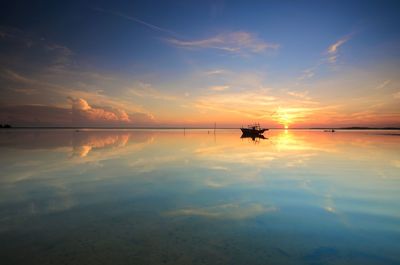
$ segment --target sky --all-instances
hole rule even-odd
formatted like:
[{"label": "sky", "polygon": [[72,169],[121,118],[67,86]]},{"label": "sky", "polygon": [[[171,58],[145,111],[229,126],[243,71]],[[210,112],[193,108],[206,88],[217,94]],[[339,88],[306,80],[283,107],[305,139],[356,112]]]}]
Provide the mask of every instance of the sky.
[{"label": "sky", "polygon": [[354,126],[385,127],[400,126],[400,1],[77,1],[66,1],[2,1],[0,5],[0,122],[18,126],[195,127],[237,127],[258,121],[263,127],[276,128],[343,127]]}]

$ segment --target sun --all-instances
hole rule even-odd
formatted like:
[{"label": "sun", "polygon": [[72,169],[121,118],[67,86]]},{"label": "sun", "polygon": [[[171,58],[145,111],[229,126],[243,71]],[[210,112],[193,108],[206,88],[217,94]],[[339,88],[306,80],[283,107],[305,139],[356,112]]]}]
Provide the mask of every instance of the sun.
[{"label": "sun", "polygon": [[284,128],[287,129],[290,127],[288,125],[284,125]]}]

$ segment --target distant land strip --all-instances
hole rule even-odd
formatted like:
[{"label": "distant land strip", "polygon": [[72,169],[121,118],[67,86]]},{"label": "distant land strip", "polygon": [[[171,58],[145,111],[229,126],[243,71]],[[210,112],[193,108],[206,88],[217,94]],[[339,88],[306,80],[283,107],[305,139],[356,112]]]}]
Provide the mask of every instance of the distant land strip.
[{"label": "distant land strip", "polygon": [[[110,127],[88,126],[80,126],[76,127],[62,126],[36,126],[32,127],[28,126],[14,126],[10,128],[0,128],[1,129],[9,130],[12,129],[150,129],[169,130],[178,129],[185,130],[183,129],[190,130],[196,130],[205,129],[212,130],[216,129],[218,130],[225,129],[229,129],[233,130],[236,129],[240,129],[240,127],[215,127],[217,128],[211,127]],[[286,129],[282,128],[268,128],[271,130],[325,130],[329,129],[340,130],[400,130],[400,127],[311,127],[309,128],[290,128]]]}]

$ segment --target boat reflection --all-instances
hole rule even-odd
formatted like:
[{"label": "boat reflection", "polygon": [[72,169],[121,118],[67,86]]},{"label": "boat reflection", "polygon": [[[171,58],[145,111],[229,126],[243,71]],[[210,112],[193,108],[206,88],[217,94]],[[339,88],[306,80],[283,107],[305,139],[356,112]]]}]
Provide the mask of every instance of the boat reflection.
[{"label": "boat reflection", "polygon": [[265,135],[259,134],[244,134],[246,133],[242,134],[240,138],[242,139],[247,138],[252,140],[252,141],[257,143],[261,141],[259,140],[269,139],[264,136]]}]

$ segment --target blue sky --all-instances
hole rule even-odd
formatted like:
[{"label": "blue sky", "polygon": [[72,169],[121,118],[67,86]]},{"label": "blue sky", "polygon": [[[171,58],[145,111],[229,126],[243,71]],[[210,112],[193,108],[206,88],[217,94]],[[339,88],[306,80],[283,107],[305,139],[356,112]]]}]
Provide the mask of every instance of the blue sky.
[{"label": "blue sky", "polygon": [[[229,127],[250,121],[260,121],[271,126],[370,125],[399,125],[399,107],[400,37],[400,4],[396,1],[250,1],[84,1],[70,1],[63,3],[51,1],[15,1],[0,4],[0,48],[2,97],[0,104],[3,108],[1,119],[19,124],[65,124],[138,125],[142,124],[203,126],[208,124],[210,118]],[[21,106],[35,106],[34,117],[24,116]],[[53,118],[51,108],[64,109],[65,114]],[[86,102],[90,108],[75,105],[80,100]]]}]

